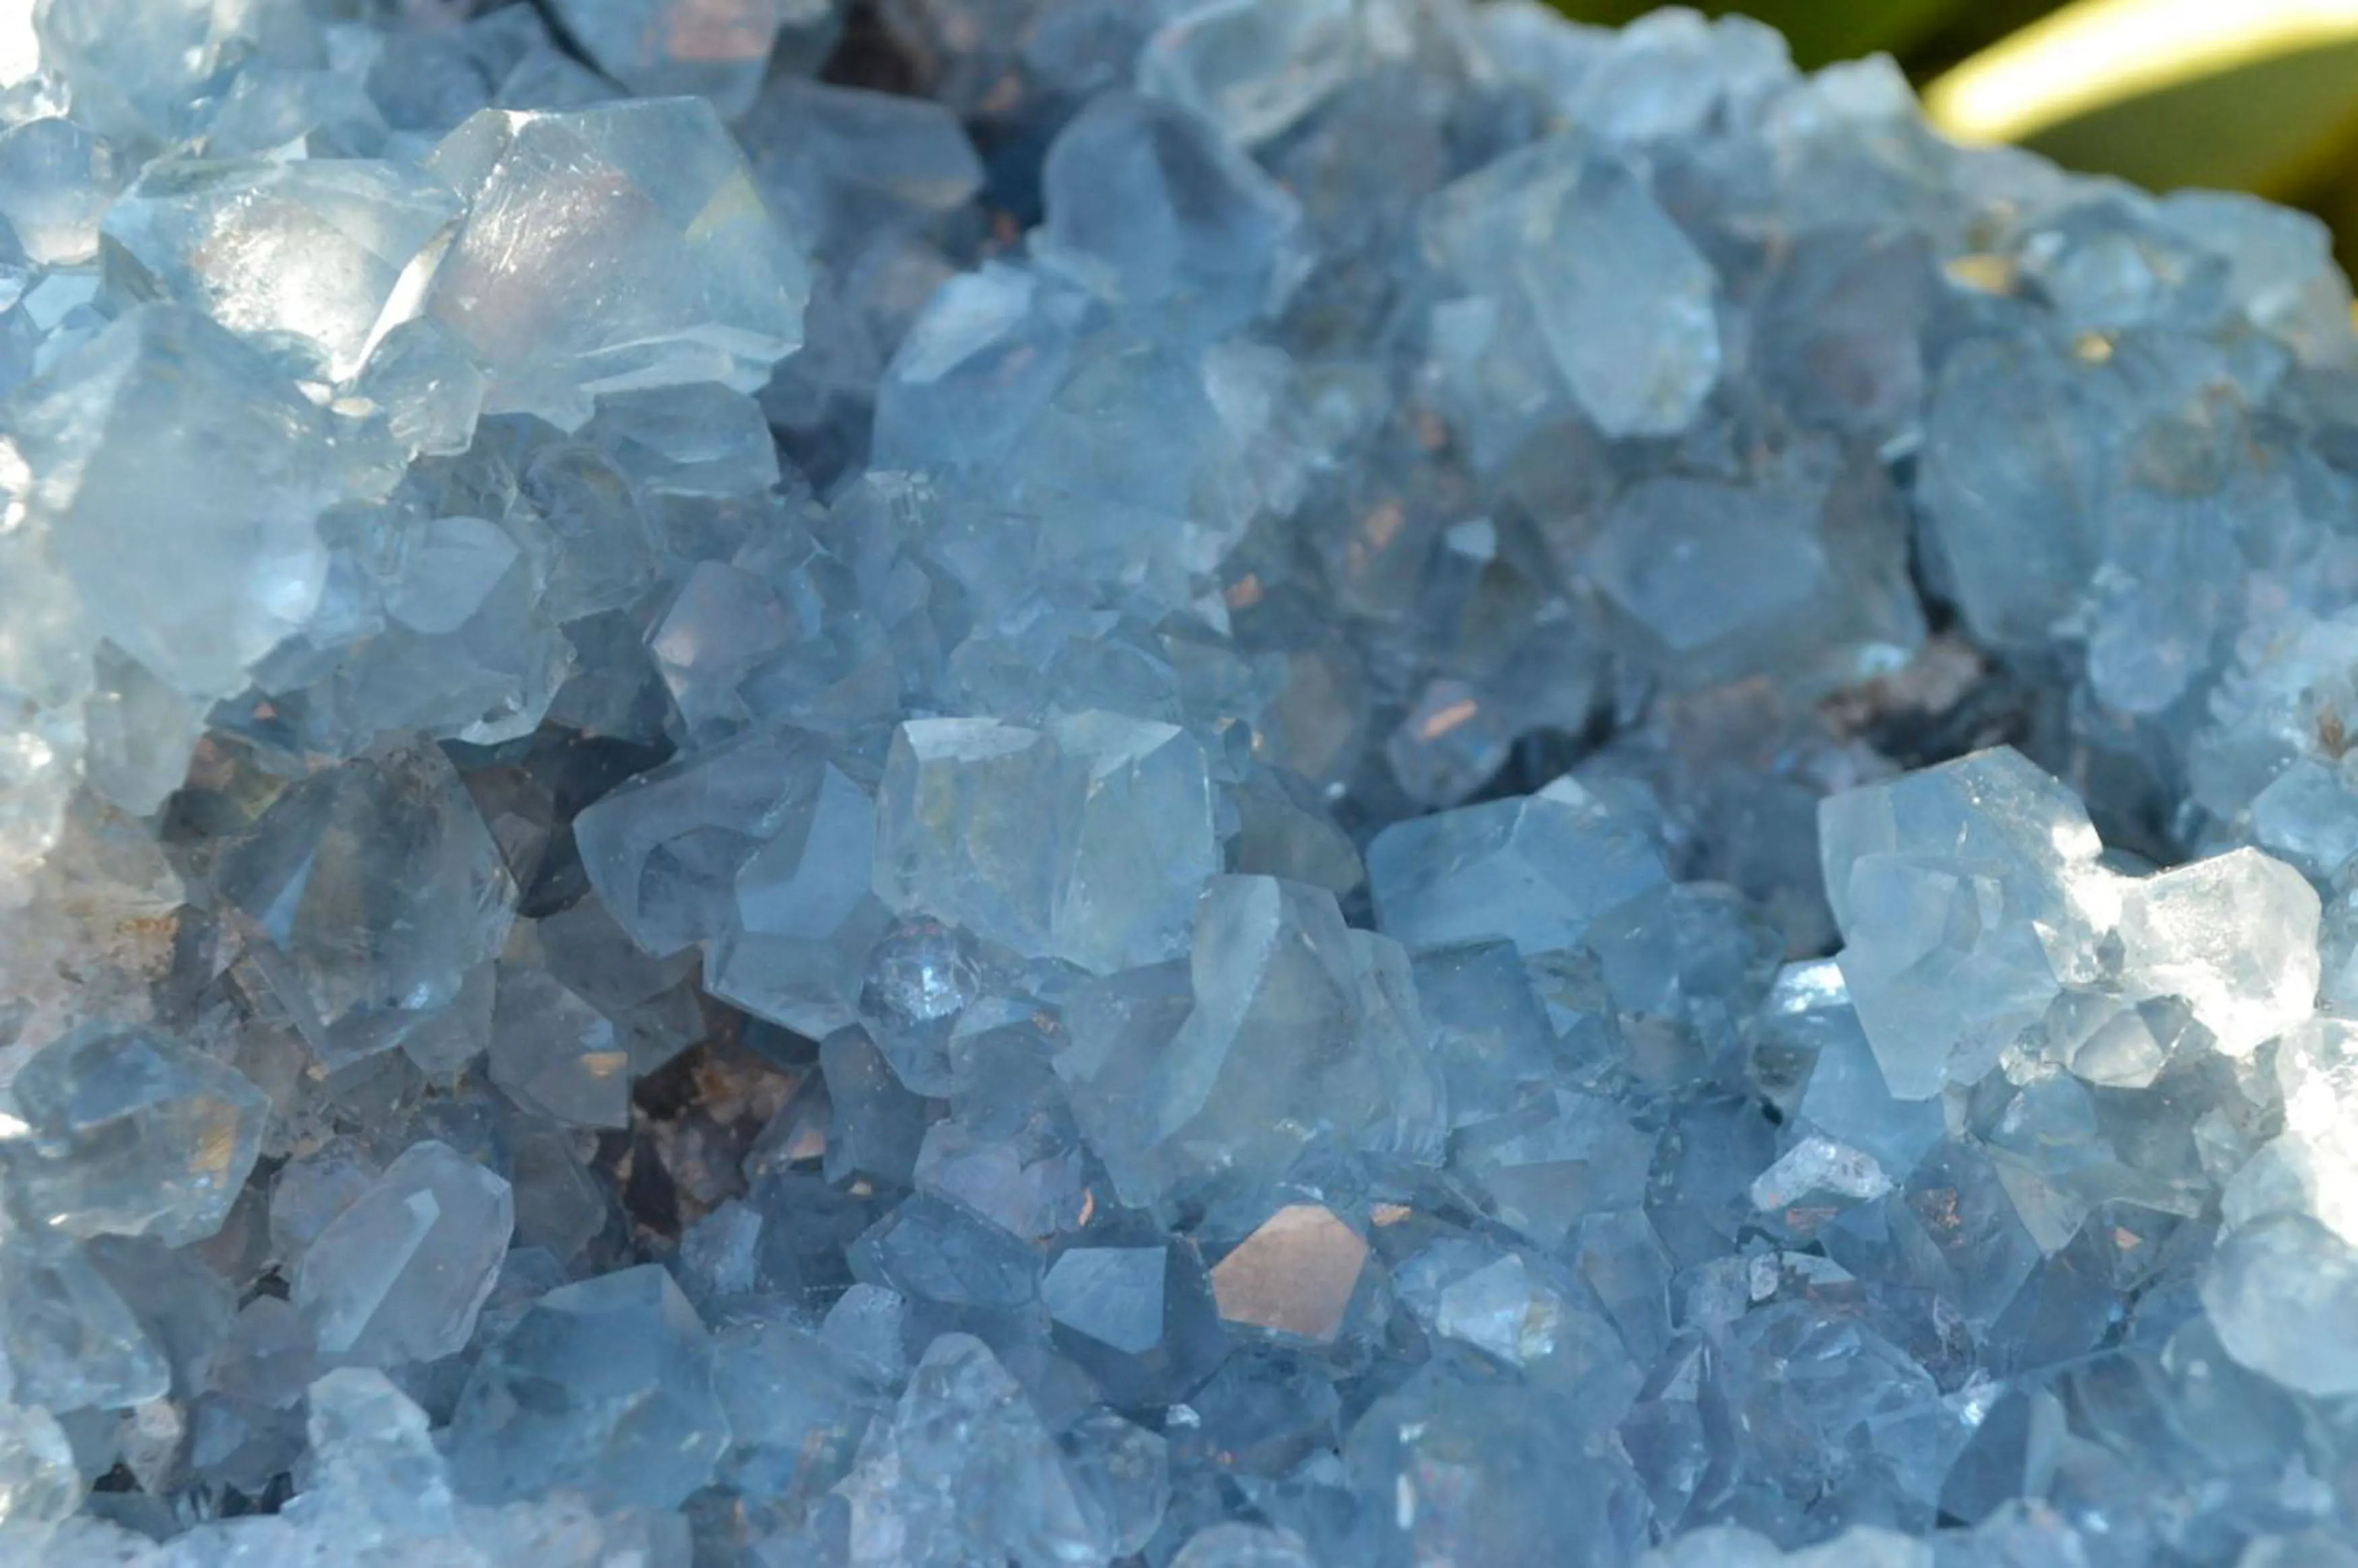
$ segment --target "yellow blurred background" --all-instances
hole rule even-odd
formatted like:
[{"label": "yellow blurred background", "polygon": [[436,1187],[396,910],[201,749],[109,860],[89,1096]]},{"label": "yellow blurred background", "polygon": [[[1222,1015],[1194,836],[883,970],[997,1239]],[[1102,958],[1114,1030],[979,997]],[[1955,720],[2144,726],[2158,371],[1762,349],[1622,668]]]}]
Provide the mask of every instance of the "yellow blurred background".
[{"label": "yellow blurred background", "polygon": [[[1933,123],[1959,140],[2020,142],[2078,169],[2118,175],[2159,190],[2195,186],[2247,189],[2315,211],[2334,229],[2345,269],[2358,263],[2358,0],[2080,0],[2060,6],[2042,0],[1744,0],[1696,6],[1711,14],[1738,11],[1780,28],[1804,67],[1879,51],[1896,57],[1917,84]],[[1578,20],[1618,25],[1656,7],[1643,0],[1554,0]]]}]

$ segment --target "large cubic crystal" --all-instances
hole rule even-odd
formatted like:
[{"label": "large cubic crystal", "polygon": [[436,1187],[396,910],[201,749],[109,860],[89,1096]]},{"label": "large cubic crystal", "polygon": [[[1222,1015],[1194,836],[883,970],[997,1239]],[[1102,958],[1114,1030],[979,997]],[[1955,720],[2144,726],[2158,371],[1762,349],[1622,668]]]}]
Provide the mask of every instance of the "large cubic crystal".
[{"label": "large cubic crystal", "polygon": [[2017,753],[1998,750],[1827,800],[1820,812],[1821,851],[1829,901],[1848,941],[1839,960],[1847,990],[1894,1095],[1911,1099],[1929,1098],[1951,1076],[1971,1081],[1988,1069],[2000,1051],[2039,1023],[2066,981],[2091,966],[2111,879],[2095,862],[2102,847],[2079,802]]}]

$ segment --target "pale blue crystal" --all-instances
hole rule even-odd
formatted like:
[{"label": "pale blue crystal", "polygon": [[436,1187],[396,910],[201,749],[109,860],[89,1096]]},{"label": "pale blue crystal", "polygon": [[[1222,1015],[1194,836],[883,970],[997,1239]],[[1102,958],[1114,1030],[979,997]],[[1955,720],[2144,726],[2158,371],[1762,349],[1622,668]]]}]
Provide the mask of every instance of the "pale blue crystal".
[{"label": "pale blue crystal", "polygon": [[[885,1551],[863,1550],[852,1561],[904,1563],[910,1568],[950,1568],[979,1561],[1004,1561],[1032,1568],[1109,1558],[1066,1463],[1016,1381],[979,1339],[951,1333],[935,1340],[919,1361],[891,1419],[871,1428],[856,1468],[836,1489],[849,1510],[854,1541],[894,1543]],[[911,1487],[903,1477],[928,1476],[927,1484]]]},{"label": "pale blue crystal", "polygon": [[435,151],[428,167],[466,198],[469,213],[434,282],[426,308],[474,350],[491,374],[489,412],[535,412],[568,429],[586,422],[599,393],[714,381],[748,392],[766,378],[771,364],[797,348],[808,284],[806,260],[770,223],[735,146],[708,103],[697,99],[661,99],[564,113],[488,111],[461,125]]},{"label": "pale blue crystal", "polygon": [[875,855],[877,892],[894,909],[928,911],[963,924],[981,938],[1028,955],[1061,957],[1099,972],[1159,961],[1182,950],[1199,881],[1219,869],[1208,766],[1199,744],[1181,729],[1100,713],[1084,713],[1055,720],[1044,732],[986,719],[930,719],[906,723],[896,735],[881,792]]},{"label": "pale blue crystal", "polygon": [[1667,880],[1658,851],[1644,833],[1594,801],[1542,795],[1490,802],[1394,824],[1379,835],[1368,849],[1368,872],[1379,923],[1386,932],[1414,949],[1483,939],[1508,939],[1527,956],[1573,946],[1595,916]]},{"label": "pale blue crystal", "polygon": [[[87,341],[18,395],[11,436],[32,476],[30,525],[46,533],[50,555],[78,589],[92,625],[173,689],[199,698],[229,695],[243,685],[245,668],[298,627],[319,601],[329,562],[316,518],[352,481],[328,416],[298,394],[262,354],[206,318],[177,306],[135,308]],[[150,525],[161,507],[176,519],[168,531]]]},{"label": "pale blue crystal", "polygon": [[1189,7],[1151,38],[1141,54],[1138,70],[1141,92],[1182,104],[1217,126],[1238,145],[1253,147],[1288,130],[1349,79],[1353,68],[1358,8],[1349,0],[1305,0],[1299,4],[1273,4],[1267,0],[1219,0]]},{"label": "pale blue crystal", "polygon": [[124,180],[116,149],[76,121],[57,116],[31,118],[0,132],[0,217],[7,221],[27,258],[38,265],[70,265],[88,261],[98,252],[100,223]]},{"label": "pale blue crystal", "polygon": [[169,1366],[121,1297],[77,1243],[17,1235],[0,1241],[0,1342],[13,1382],[12,1399],[62,1413],[86,1408],[119,1409],[162,1397],[172,1386]]},{"label": "pale blue crystal", "polygon": [[1330,893],[1264,877],[1225,876],[1207,884],[1196,912],[1193,953],[1184,973],[1176,963],[1114,975],[1085,993],[1073,1009],[1071,1047],[1056,1061],[1078,1119],[1127,1202],[1153,1206],[1213,1179],[1271,1180],[1305,1150],[1324,1144],[1411,1161],[1433,1161],[1446,1125],[1445,1087],[1419,1014],[1405,954],[1391,940],[1347,927]]},{"label": "pale blue crystal", "polygon": [[256,958],[275,992],[321,1060],[339,1065],[393,1045],[459,1001],[470,973],[496,957],[513,919],[514,889],[488,830],[447,758],[431,744],[394,747],[320,773],[287,789],[224,857],[217,879],[222,897],[254,934]]},{"label": "pale blue crystal", "polygon": [[1060,134],[1041,171],[1047,218],[1033,243],[1041,259],[1123,310],[1142,312],[1158,330],[1217,334],[1279,304],[1299,270],[1291,250],[1299,213],[1292,199],[1192,113],[1153,100],[1116,93],[1097,98]]},{"label": "pale blue crystal", "polygon": [[871,892],[876,815],[869,795],[830,762],[822,764],[815,793],[784,816],[773,838],[746,860],[734,878],[734,921],[712,944],[707,979],[712,991],[756,1014],[817,1037],[852,1022],[859,1007],[863,965],[887,928],[888,913]]},{"label": "pale blue crystal", "polygon": [[0,1529],[22,1539],[36,1539],[43,1527],[64,1520],[81,1504],[83,1489],[66,1435],[52,1415],[41,1407],[15,1405],[0,1406],[0,1453],[9,1456],[0,1466]]},{"label": "pale blue crystal", "polygon": [[714,1390],[714,1349],[703,1325],[664,1269],[643,1265],[560,1288],[542,1297],[471,1372],[449,1427],[449,1449],[455,1483],[464,1494],[488,1501],[534,1496],[557,1486],[588,1490],[611,1504],[671,1509],[710,1478],[730,1438],[729,1425]]},{"label": "pale blue crystal", "polygon": [[760,85],[778,33],[790,18],[827,12],[827,0],[559,0],[554,15],[595,66],[635,94],[653,96],[695,93],[708,99],[722,116],[732,118],[748,107]]},{"label": "pale blue crystal", "polygon": [[0,1143],[0,1188],[21,1224],[80,1238],[106,1234],[153,1237],[175,1246],[204,1238],[218,1230],[259,1153],[269,1104],[264,1094],[233,1067],[150,1030],[92,1023],[56,1041],[24,1063],[10,1086],[15,1119]]},{"label": "pale blue crystal", "polygon": [[166,160],[151,165],[109,209],[103,231],[110,287],[133,298],[168,298],[200,308],[223,325],[248,335],[295,333],[319,345],[336,380],[352,377],[379,336],[412,314],[461,213],[460,198],[438,179],[408,165],[362,160]]},{"label": "pale blue crystal", "polygon": [[492,1022],[489,1066],[491,1079],[520,1105],[561,1122],[582,1127],[627,1126],[632,1065],[611,1021],[542,970],[512,970],[501,976]]},{"label": "pale blue crystal", "polygon": [[813,810],[826,778],[827,758],[811,738],[791,732],[752,733],[644,774],[582,813],[574,826],[584,866],[605,908],[641,947],[658,957],[673,954],[729,929],[739,874],[773,834]]},{"label": "pale blue crystal", "polygon": [[986,176],[981,162],[955,116],[939,104],[896,94],[857,90],[782,75],[774,76],[734,127],[764,194],[782,216],[790,214],[820,253],[848,261],[864,245],[962,206],[981,189]]},{"label": "pale blue crystal", "polygon": [[320,1357],[329,1364],[388,1367],[449,1355],[466,1346],[514,1230],[514,1200],[508,1182],[440,1142],[428,1141],[413,1145],[320,1231],[305,1251],[294,1276],[293,1302],[313,1326]]}]

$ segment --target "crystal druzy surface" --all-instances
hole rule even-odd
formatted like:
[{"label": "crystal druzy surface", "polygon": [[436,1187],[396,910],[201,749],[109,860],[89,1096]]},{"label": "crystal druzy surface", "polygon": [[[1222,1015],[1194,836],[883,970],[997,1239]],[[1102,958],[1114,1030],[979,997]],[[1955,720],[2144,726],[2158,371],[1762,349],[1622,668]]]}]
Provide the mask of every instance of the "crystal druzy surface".
[{"label": "crystal druzy surface", "polygon": [[1520,0],[0,0],[0,1565],[764,1568],[2323,1568],[2358,1562],[2358,346],[2322,230],[2247,198],[2143,193],[1932,137],[1887,63],[1797,74],[1773,32],[1672,11],[1603,32]]}]

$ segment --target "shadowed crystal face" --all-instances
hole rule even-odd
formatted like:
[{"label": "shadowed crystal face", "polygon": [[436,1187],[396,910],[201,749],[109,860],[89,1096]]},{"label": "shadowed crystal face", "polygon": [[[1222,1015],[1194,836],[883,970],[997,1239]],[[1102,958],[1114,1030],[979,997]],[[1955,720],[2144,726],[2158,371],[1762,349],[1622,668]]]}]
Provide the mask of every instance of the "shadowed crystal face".
[{"label": "shadowed crystal face", "polygon": [[438,748],[391,748],[318,773],[287,790],[225,857],[217,881],[221,895],[255,934],[255,957],[276,993],[321,1058],[340,1065],[401,1043],[405,1035],[456,1003],[471,972],[497,956],[514,916],[515,891],[497,848],[455,771]]},{"label": "shadowed crystal face", "polygon": [[809,292],[807,263],[763,208],[735,145],[708,103],[696,99],[654,99],[564,113],[482,112],[451,133],[427,163],[467,199],[470,211],[430,293],[427,309],[465,341],[492,374],[487,412],[533,412],[568,430],[586,422],[599,393],[711,382],[750,393],[802,341],[802,311]]},{"label": "shadowed crystal face", "polygon": [[1378,836],[1368,850],[1369,880],[1382,929],[1413,949],[1488,938],[1509,939],[1527,957],[1572,946],[1599,914],[1662,884],[1666,878],[1659,852],[1641,832],[1592,803],[1541,795],[1490,802],[1395,824]]},{"label": "shadowed crystal face", "polygon": [[257,1157],[269,1103],[237,1069],[150,1030],[89,1023],[47,1047],[26,1063],[11,1085],[17,1130],[0,1141],[0,1187],[22,1224],[83,1238],[103,1234],[153,1237],[175,1246],[204,1238],[219,1228]]},{"label": "shadowed crystal face", "polygon": [[486,1354],[471,1376],[449,1430],[454,1479],[462,1492],[489,1501],[535,1496],[553,1487],[580,1487],[620,1504],[671,1509],[708,1480],[729,1441],[729,1426],[713,1388],[714,1350],[701,1321],[662,1266],[649,1264],[562,1287],[535,1302],[504,1340]]},{"label": "shadowed crystal face", "polygon": [[1047,220],[1034,242],[1037,254],[1118,308],[1139,310],[1155,332],[1207,336],[1232,329],[1282,297],[1297,270],[1289,251],[1301,215],[1291,197],[1195,115],[1154,100],[1114,94],[1098,98],[1060,135],[1042,170]]}]

